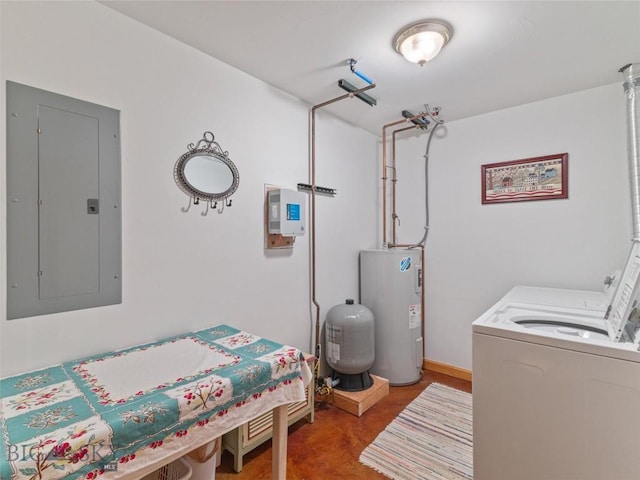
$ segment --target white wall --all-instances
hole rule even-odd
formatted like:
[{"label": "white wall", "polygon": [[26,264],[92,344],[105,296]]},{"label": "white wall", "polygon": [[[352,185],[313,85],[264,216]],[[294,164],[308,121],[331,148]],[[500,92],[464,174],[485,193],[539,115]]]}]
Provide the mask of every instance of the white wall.
[{"label": "white wall", "polygon": [[[263,203],[264,183],[291,187],[309,180],[308,105],[247,75],[94,2],[0,2],[1,110],[5,110],[5,80],[12,80],[121,110],[123,218],[123,303],[119,305],[16,320],[6,321],[5,115],[0,120],[0,377],[85,355],[123,347],[223,322],[308,350],[315,317],[309,306],[309,237],[299,238],[293,251],[264,253],[263,244]],[[621,86],[616,84],[446,124],[446,135],[432,142],[430,165],[431,230],[427,245],[426,296],[427,329],[426,358],[471,369],[471,322],[516,283],[598,290],[603,277],[622,265],[631,235],[624,102]],[[336,198],[318,197],[317,293],[322,319],[330,307],[357,294],[357,256],[360,249],[379,246],[378,138],[319,111],[317,137],[317,184],[338,189]],[[185,215],[180,210],[188,200],[173,182],[172,167],[188,143],[198,140],[205,130],[212,130],[240,170],[241,183],[230,210],[203,218],[197,208]],[[569,199],[482,206],[480,202],[480,165],[568,151],[569,155]],[[426,135],[398,141],[399,242],[413,242],[421,238],[424,219],[423,156]]]},{"label": "white wall", "polygon": [[[627,170],[625,99],[620,83],[513,108],[446,124],[446,131],[437,132],[431,144],[429,164],[430,232],[426,248],[426,358],[467,369],[471,369],[471,322],[516,284],[592,290],[601,290],[604,277],[622,266],[631,240],[630,197]],[[569,199],[481,205],[481,165],[558,153],[569,152]],[[398,142],[399,242],[411,242],[420,239],[424,222],[423,157],[428,136],[410,137]],[[446,120],[446,105],[442,105],[442,117]]]},{"label": "white wall", "polygon": [[[309,182],[308,105],[247,75],[94,2],[1,2],[1,110],[5,112],[5,81],[10,80],[121,110],[123,226],[123,301],[120,305],[6,321],[6,233],[5,146],[0,145],[0,293],[0,377],[95,353],[116,349],[223,322],[308,351],[313,328],[309,305],[309,237],[299,238],[292,252],[265,253],[263,233],[264,184],[271,184],[294,188],[298,182]],[[375,207],[377,138],[321,112],[318,116],[317,155],[318,159],[317,184],[339,189],[337,197],[318,199],[318,299],[325,313],[330,306],[357,293],[357,252],[374,246],[377,232]],[[182,214],[189,200],[174,184],[172,170],[176,159],[207,130],[211,130],[240,170],[240,187],[229,210],[202,218],[199,207]],[[1,117],[0,138],[5,142],[5,116]]]}]

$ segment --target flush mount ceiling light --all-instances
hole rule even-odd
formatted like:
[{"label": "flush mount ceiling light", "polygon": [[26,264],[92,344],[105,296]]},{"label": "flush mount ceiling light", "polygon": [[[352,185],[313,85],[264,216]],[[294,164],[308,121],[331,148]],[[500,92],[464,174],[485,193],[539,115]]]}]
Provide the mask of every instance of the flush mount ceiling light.
[{"label": "flush mount ceiling light", "polygon": [[395,50],[409,61],[423,66],[427,62],[434,58],[439,53],[442,48],[450,39],[452,35],[452,31],[451,27],[443,22],[434,20],[430,20],[413,24],[400,31],[394,38],[393,42]]}]

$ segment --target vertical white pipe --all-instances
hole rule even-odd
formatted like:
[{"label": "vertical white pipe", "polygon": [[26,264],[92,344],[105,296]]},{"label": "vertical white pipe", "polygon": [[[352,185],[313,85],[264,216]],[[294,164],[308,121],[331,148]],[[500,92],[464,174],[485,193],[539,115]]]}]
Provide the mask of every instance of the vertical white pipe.
[{"label": "vertical white pipe", "polygon": [[639,133],[638,129],[640,124],[639,117],[638,101],[640,82],[640,63],[634,63],[621,68],[620,71],[624,77],[624,81],[623,86],[626,97],[627,115],[627,140],[628,160],[632,207],[633,235],[633,240],[640,240],[640,154]]}]

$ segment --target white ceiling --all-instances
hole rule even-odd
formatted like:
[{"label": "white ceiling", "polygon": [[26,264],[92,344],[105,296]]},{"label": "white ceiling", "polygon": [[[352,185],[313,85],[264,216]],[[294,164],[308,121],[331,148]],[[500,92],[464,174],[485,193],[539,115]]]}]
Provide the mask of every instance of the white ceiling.
[{"label": "white ceiling", "polygon": [[[326,108],[332,113],[379,136],[383,125],[401,118],[400,112],[406,109],[418,113],[427,102],[431,107],[440,106],[442,119],[450,121],[620,81],[619,68],[628,63],[640,62],[640,0],[623,1],[233,1],[101,1],[101,3],[225,62],[313,105],[344,94],[336,82],[342,78],[359,87],[367,85],[349,70],[347,60],[354,57],[358,62],[356,68],[374,80],[377,86],[367,93],[379,101],[374,108],[356,99],[345,100]],[[438,57],[422,67],[407,62],[392,49],[392,38],[402,27],[423,19],[441,19],[453,26],[453,37]],[[594,119],[598,113],[594,104]]]}]

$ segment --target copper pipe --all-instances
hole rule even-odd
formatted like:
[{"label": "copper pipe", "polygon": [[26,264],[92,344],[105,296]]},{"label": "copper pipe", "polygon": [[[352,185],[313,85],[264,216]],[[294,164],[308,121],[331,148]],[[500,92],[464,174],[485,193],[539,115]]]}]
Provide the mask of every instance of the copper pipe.
[{"label": "copper pipe", "polygon": [[417,124],[412,126],[401,128],[393,131],[392,136],[392,168],[391,166],[392,174],[392,241],[395,245],[397,241],[396,226],[396,219],[399,225],[399,218],[396,212],[396,186],[397,182],[396,153],[396,134],[402,132],[409,130],[420,128]]},{"label": "copper pipe", "polygon": [[424,359],[425,353],[424,348],[426,348],[425,329],[425,281],[426,277],[425,266],[425,247],[424,242],[421,246],[421,269],[422,267],[421,276],[421,334],[423,341],[423,350],[422,354]]},{"label": "copper pipe", "polygon": [[353,98],[355,95],[374,88],[377,84],[373,83],[367,86],[313,106],[311,110],[311,259],[312,281],[312,302],[316,309],[315,339],[316,343],[315,354],[319,362],[321,354],[320,349],[320,307],[316,297],[316,233],[315,212],[316,192],[315,169],[315,115],[317,110],[324,107],[347,98]]},{"label": "copper pipe", "polygon": [[[425,257],[425,246],[423,242],[419,245],[413,244],[397,244],[395,220],[398,218],[396,211],[396,184],[397,180],[396,175],[395,142],[395,137],[397,133],[415,128],[421,128],[421,125],[413,125],[411,126],[394,130],[392,136],[392,167],[393,173],[392,188],[392,203],[393,241],[387,246],[390,248],[406,248],[410,249],[419,246],[421,250],[421,286],[420,290],[421,308],[421,336],[423,344],[423,350],[422,354],[424,359],[425,337],[425,315],[426,311],[425,304],[425,280],[426,276],[425,267],[426,262]],[[383,229],[383,244],[386,243],[386,169],[386,128],[403,123],[403,121],[397,121],[383,127]],[[423,112],[404,120],[404,121],[409,122],[415,119],[424,117],[427,114]]]},{"label": "copper pipe", "polygon": [[382,242],[383,246],[387,243],[386,240],[386,189],[387,177],[386,150],[386,132],[387,128],[393,126],[408,122],[407,118],[384,125],[382,131],[382,201]]},{"label": "copper pipe", "polygon": [[409,122],[415,119],[423,117],[426,115],[423,111],[417,115],[390,123],[383,126],[382,133],[382,230],[383,236],[382,241],[383,245],[387,243],[386,240],[386,185],[388,177],[387,178],[386,145],[386,132],[387,128]]}]

